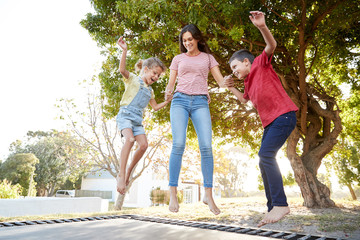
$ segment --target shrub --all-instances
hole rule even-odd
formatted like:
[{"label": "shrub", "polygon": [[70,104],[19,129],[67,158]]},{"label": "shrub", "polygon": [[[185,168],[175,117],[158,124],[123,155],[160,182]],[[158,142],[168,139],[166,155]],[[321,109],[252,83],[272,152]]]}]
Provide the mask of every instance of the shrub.
[{"label": "shrub", "polygon": [[13,185],[11,185],[11,182],[10,182],[5,179],[1,181],[0,182],[0,199],[12,199],[19,198],[23,190],[21,186],[19,184]]}]

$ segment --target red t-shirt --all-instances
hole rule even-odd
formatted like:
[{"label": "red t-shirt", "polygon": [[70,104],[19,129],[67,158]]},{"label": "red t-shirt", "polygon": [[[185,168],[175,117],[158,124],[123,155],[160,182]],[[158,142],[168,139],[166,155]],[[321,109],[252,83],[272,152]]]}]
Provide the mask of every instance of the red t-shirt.
[{"label": "red t-shirt", "polygon": [[294,104],[284,89],[279,78],[278,77],[271,64],[272,55],[269,59],[264,50],[261,55],[255,58],[251,66],[250,72],[244,82],[245,88],[243,97],[251,101],[257,110],[264,128],[277,118],[278,116],[291,111],[297,111],[298,107]]}]

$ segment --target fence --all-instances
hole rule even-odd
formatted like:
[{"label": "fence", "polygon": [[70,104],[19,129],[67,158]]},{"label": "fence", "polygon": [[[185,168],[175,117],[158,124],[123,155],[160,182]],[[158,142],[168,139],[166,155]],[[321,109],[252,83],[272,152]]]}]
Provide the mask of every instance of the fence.
[{"label": "fence", "polygon": [[112,199],[112,191],[103,191],[97,190],[99,191],[91,190],[76,190],[75,193],[75,197],[99,197],[103,199]]}]

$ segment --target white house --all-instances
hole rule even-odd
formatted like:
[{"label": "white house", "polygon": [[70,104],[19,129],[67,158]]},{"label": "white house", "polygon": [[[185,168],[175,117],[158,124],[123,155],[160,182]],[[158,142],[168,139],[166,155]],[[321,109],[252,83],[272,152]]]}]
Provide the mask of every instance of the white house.
[{"label": "white house", "polygon": [[[123,207],[146,207],[151,206],[150,194],[152,190],[158,188],[161,190],[167,190],[169,189],[167,180],[158,180],[156,176],[151,169],[147,169],[132,185],[130,191],[126,195]],[[115,202],[119,193],[116,190],[116,179],[108,172],[104,170],[98,172],[89,174],[82,179],[81,190],[100,191],[107,191],[111,192],[111,196],[109,200]],[[183,191],[184,203],[193,203],[198,202],[201,198],[203,191],[200,192],[198,184],[188,183],[180,183],[178,189]],[[214,197],[220,197],[215,192]]]}]

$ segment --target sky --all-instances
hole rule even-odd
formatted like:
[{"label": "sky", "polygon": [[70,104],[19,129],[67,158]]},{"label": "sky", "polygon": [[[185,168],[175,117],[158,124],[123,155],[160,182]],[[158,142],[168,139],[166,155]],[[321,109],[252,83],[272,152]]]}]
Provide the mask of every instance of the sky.
[{"label": "sky", "polygon": [[60,111],[54,106],[60,98],[73,98],[78,99],[85,96],[85,91],[78,83],[92,77],[101,64],[100,50],[87,32],[80,24],[81,19],[85,18],[86,14],[93,11],[89,0],[16,0],[0,0],[0,109],[1,113],[0,134],[0,159],[5,160],[8,154],[8,149],[11,143],[18,139],[23,139],[27,132],[40,130],[47,131],[53,129],[61,130],[65,128],[65,122],[57,119]]}]

